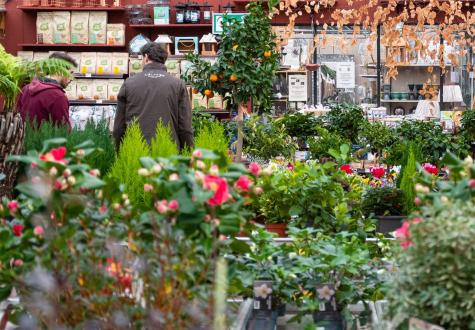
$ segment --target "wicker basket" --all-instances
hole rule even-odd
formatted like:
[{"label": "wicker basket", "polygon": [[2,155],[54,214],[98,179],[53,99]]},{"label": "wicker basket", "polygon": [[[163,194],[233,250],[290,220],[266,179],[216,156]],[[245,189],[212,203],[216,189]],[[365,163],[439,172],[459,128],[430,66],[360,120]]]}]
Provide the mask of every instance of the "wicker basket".
[{"label": "wicker basket", "polygon": [[24,125],[21,117],[19,113],[14,113],[11,111],[0,112],[0,173],[5,174],[5,179],[0,182],[0,197],[6,196],[11,198],[17,175],[18,167],[18,163],[8,161],[8,157],[11,155],[21,154],[23,149],[24,135]]}]

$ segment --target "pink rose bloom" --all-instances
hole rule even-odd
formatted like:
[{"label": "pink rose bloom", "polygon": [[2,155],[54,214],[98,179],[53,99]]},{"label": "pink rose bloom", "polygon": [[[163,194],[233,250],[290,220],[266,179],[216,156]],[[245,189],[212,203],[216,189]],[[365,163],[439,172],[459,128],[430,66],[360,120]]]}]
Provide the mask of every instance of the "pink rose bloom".
[{"label": "pink rose bloom", "polygon": [[226,180],[220,177],[212,175],[206,175],[204,178],[204,189],[210,190],[214,192],[214,195],[208,199],[208,204],[213,206],[220,205],[226,202],[230,198],[229,194],[228,185]]},{"label": "pink rose bloom", "polygon": [[192,157],[197,158],[203,157],[202,156],[202,151],[198,149],[194,151],[192,155]]},{"label": "pink rose bloom", "polygon": [[168,202],[165,200],[161,200],[163,201],[158,201],[155,203],[155,207],[157,211],[161,214],[168,212]]},{"label": "pink rose bloom", "polygon": [[371,168],[371,173],[374,177],[379,179],[380,178],[385,175],[385,169],[382,167],[373,167],[375,168]]},{"label": "pink rose bloom", "polygon": [[42,236],[44,234],[44,230],[42,226],[38,225],[39,226],[35,226],[33,233],[34,231],[34,235],[38,236]]},{"label": "pink rose bloom", "polygon": [[243,175],[239,177],[239,178],[235,183],[235,187],[243,191],[249,191],[250,187],[252,186],[252,182],[249,178],[248,176]]},{"label": "pink rose bloom", "polygon": [[17,210],[19,206],[18,202],[15,200],[13,200],[8,202],[7,206],[11,213],[15,213]]},{"label": "pink rose bloom", "polygon": [[424,163],[426,164],[423,164],[423,169],[428,173],[434,175],[438,175],[438,170],[436,166],[432,164],[428,163]]},{"label": "pink rose bloom", "polygon": [[21,267],[23,264],[24,263],[23,260],[19,259],[15,259],[17,260],[14,260],[14,266],[17,267]]},{"label": "pink rose bloom", "polygon": [[261,168],[259,164],[255,162],[251,162],[248,168],[251,173],[256,176],[258,176],[261,172]]},{"label": "pink rose bloom", "polygon": [[346,173],[347,174],[353,174],[353,170],[349,164],[343,164],[345,165],[341,165],[340,170]]},{"label": "pink rose bloom", "polygon": [[40,160],[50,162],[56,162],[58,163],[67,164],[67,160],[63,159],[66,155],[67,151],[65,147],[61,146],[62,147],[52,149],[51,151],[43,155],[40,155]]},{"label": "pink rose bloom", "polygon": [[173,211],[177,211],[179,208],[179,204],[177,200],[171,200],[168,205],[169,209]]}]

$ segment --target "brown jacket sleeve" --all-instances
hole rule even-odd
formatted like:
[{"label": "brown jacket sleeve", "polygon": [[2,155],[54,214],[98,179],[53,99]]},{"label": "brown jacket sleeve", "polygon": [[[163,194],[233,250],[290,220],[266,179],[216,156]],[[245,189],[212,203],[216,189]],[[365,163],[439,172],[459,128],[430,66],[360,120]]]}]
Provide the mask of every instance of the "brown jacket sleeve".
[{"label": "brown jacket sleeve", "polygon": [[119,149],[121,141],[125,133],[126,129],[126,82],[122,85],[118,95],[118,103],[115,116],[114,122],[113,135],[116,145],[117,150]]},{"label": "brown jacket sleeve", "polygon": [[178,103],[179,107],[178,120],[178,135],[180,142],[180,149],[183,149],[186,145],[192,148],[194,144],[193,138],[192,117],[191,105],[186,87],[185,87],[184,83],[181,83]]}]

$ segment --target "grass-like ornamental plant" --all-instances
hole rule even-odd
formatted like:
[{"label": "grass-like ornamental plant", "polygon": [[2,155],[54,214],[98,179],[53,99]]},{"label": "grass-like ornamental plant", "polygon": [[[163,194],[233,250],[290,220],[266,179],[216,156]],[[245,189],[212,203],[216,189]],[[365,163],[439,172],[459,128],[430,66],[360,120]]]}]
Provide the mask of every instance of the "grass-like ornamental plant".
[{"label": "grass-like ornamental plant", "polygon": [[228,155],[229,144],[229,140],[226,135],[224,126],[220,122],[215,121],[209,122],[206,126],[202,127],[198,133],[195,139],[195,148],[206,149],[211,150],[220,155],[227,157]]},{"label": "grass-like ornamental plant", "polygon": [[163,125],[161,119],[157,124],[155,137],[152,139],[150,148],[152,157],[168,157],[173,156],[178,154],[178,149],[176,143],[173,141],[171,133],[171,127]]}]

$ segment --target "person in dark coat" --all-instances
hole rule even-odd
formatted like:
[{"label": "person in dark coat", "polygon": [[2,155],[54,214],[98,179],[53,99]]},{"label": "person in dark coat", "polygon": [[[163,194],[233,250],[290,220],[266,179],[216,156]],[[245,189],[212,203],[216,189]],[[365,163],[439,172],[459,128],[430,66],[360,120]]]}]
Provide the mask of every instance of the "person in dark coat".
[{"label": "person in dark coat", "polygon": [[172,137],[180,150],[187,146],[191,148],[193,144],[193,137],[191,105],[186,87],[183,81],[168,74],[165,65],[168,55],[167,51],[158,43],[150,42],[142,47],[141,52],[143,59],[143,72],[136,74],[125,81],[118,94],[118,105],[114,123],[113,135],[118,149],[127,127],[135,119],[139,124],[145,140],[150,144],[156,133],[156,126],[160,120],[171,128]]},{"label": "person in dark coat", "polygon": [[[71,128],[69,116],[69,102],[65,94],[64,88],[66,88],[71,81],[70,77],[55,75],[35,79],[29,84],[22,88],[17,104],[17,108],[24,120],[28,120],[36,125],[40,125],[43,121],[51,121],[55,126],[65,125]],[[71,64],[76,68],[77,64],[73,58],[64,53],[57,52],[50,55],[49,58],[61,59]]]}]

